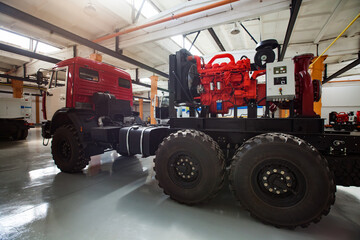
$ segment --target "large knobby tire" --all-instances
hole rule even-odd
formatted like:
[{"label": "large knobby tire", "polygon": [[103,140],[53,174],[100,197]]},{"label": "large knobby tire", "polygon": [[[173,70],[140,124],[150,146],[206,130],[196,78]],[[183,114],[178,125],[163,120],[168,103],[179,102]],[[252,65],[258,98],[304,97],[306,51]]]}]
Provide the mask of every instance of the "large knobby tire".
[{"label": "large knobby tire", "polygon": [[80,172],[90,162],[90,158],[85,156],[84,149],[83,145],[81,143],[77,132],[72,125],[66,125],[58,128],[55,132],[52,141],[52,146],[51,146],[53,158],[58,168],[63,172],[71,173]]},{"label": "large knobby tire", "polygon": [[201,132],[193,130],[182,130],[175,133],[170,134],[160,145],[156,153],[156,158],[154,159],[156,176],[160,187],[163,188],[165,194],[169,195],[173,199],[178,202],[191,205],[200,203],[209,200],[215,196],[223,186],[225,171],[225,164],[224,155],[219,146],[211,137]]},{"label": "large knobby tire", "polygon": [[315,148],[301,139],[290,135],[277,133],[260,134],[252,138],[245,142],[237,151],[234,155],[229,178],[230,182],[230,188],[233,192],[235,196],[246,209],[255,217],[261,221],[278,227],[293,228],[299,226],[306,227],[312,222],[317,222],[321,219],[322,215],[327,215],[330,210],[330,206],[335,202],[335,193],[336,189],[332,173],[329,169],[326,159],[322,157]]}]

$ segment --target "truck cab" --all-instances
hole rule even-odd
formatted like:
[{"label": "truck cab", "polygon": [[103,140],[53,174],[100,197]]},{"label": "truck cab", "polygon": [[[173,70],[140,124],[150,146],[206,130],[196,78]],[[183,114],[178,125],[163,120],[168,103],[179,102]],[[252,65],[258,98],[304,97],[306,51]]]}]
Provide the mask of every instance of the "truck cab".
[{"label": "truck cab", "polygon": [[128,101],[131,107],[133,103],[132,94],[132,87],[130,75],[122,70],[104,63],[98,62],[92,60],[79,57],[76,57],[59,62],[51,71],[51,77],[47,86],[47,90],[43,98],[43,109],[44,119],[51,121],[56,111],[62,108],[83,109],[92,110],[94,106],[91,100],[94,93],[99,92],[106,92],[113,95],[116,99]]},{"label": "truck cab", "polygon": [[[135,118],[131,108],[133,104],[132,85],[130,75],[123,70],[107,64],[79,57],[76,57],[59,62],[50,72],[50,79],[47,85],[47,89],[43,94],[43,116],[46,121],[42,124],[42,136],[46,139],[52,138],[52,151],[55,162],[62,171],[69,172],[75,172],[79,171],[85,167],[89,161],[91,156],[101,154],[107,149],[114,149],[118,140],[116,136],[110,136],[106,135],[109,129],[119,128],[128,124],[133,124],[127,120]],[[43,80],[44,74],[40,71],[37,75],[39,83]],[[100,128],[102,130],[100,136],[98,133]],[[106,139],[106,141],[101,142],[102,139]]]}]

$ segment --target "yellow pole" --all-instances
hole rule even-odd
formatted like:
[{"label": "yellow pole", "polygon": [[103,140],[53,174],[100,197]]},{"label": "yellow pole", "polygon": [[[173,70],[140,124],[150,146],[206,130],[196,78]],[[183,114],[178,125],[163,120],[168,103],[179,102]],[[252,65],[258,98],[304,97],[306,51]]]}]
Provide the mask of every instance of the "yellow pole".
[{"label": "yellow pole", "polygon": [[[322,81],[322,77],[324,69],[324,65],[323,63],[327,57],[327,55],[325,55],[323,56],[314,58],[313,60],[313,64],[309,67],[312,80],[320,80],[321,83]],[[314,111],[317,115],[321,116],[321,114],[322,102],[320,98],[319,102],[314,102]]]},{"label": "yellow pole", "polygon": [[315,62],[314,60],[313,62],[310,66],[310,67],[317,62],[317,59],[318,59],[322,56],[323,56],[326,51],[337,41],[350,26],[360,17],[360,12],[349,24],[338,36],[330,45],[326,48],[316,60],[315,58]]},{"label": "yellow pole", "polygon": [[157,102],[155,98],[155,96],[157,93],[157,86],[158,76],[153,75],[153,76],[150,77],[151,81],[151,95],[150,112],[150,123],[152,124],[156,124],[155,113],[155,106],[157,106]]},{"label": "yellow pole", "polygon": [[143,120],[143,99],[139,99],[139,111],[140,115],[139,115],[141,120]]}]

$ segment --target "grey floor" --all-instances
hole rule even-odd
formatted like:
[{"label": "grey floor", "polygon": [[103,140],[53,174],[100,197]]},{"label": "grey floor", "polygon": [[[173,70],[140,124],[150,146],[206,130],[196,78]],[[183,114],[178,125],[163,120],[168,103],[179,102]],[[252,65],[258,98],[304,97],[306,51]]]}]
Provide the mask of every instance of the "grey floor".
[{"label": "grey floor", "polygon": [[148,239],[249,239],[337,239],[360,239],[360,188],[352,187],[348,188],[338,187],[336,202],[328,216],[323,218],[321,222],[305,229],[285,230],[265,225],[251,218],[234,199],[226,186],[217,198],[206,204],[190,207],[176,203],[163,194],[157,185],[152,168],[152,158],[123,158],[112,152],[92,158],[90,166],[81,174],[62,174],[53,163],[50,147],[43,147],[39,129],[32,129],[27,140],[18,142],[0,141],[0,239],[139,239],[143,240]]}]

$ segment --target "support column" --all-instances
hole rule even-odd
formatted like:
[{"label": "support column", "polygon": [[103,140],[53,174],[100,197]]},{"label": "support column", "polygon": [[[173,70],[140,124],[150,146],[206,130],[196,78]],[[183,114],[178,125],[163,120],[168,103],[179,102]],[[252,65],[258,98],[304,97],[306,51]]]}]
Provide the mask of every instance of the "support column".
[{"label": "support column", "polygon": [[153,76],[150,77],[151,81],[151,94],[150,111],[150,123],[152,124],[156,124],[155,113],[155,106],[157,106],[157,98],[155,98],[155,97],[157,93],[157,86],[158,76],[153,75]]},{"label": "support column", "polygon": [[143,99],[139,99],[139,116],[142,121],[143,119]]},{"label": "support column", "polygon": [[11,82],[13,90],[13,97],[16,98],[22,98],[23,94],[23,81],[17,80],[12,79]]},{"label": "support column", "polygon": [[[312,80],[320,80],[321,84],[322,82],[322,77],[324,69],[324,65],[323,63],[327,57],[327,55],[323,55],[325,56],[321,56],[313,65],[310,65],[310,72]],[[319,102],[314,102],[314,111],[317,115],[321,116],[322,100],[321,102],[321,98]],[[316,57],[311,61],[313,62],[318,58]]]}]

